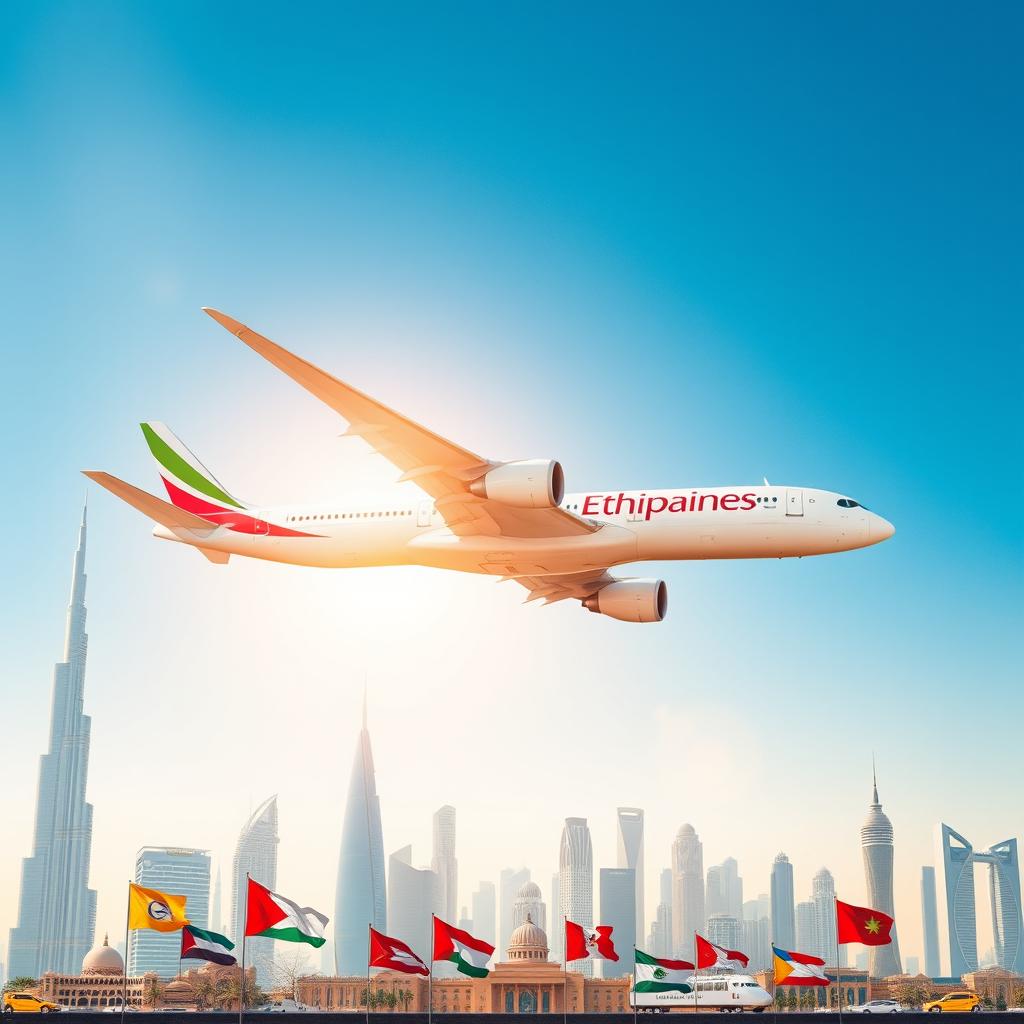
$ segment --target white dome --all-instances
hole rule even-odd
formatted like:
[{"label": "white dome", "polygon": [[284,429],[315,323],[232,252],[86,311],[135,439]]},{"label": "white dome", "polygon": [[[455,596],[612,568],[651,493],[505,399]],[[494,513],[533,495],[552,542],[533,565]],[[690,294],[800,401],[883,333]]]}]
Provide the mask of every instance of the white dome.
[{"label": "white dome", "polygon": [[538,885],[534,882],[528,881],[521,886],[517,894],[517,898],[532,899],[541,899],[541,891]]},{"label": "white dome", "polygon": [[82,964],[82,975],[124,975],[124,962],[119,952],[115,949],[109,946],[106,935],[103,944],[92,949],[86,954]]},{"label": "white dome", "polygon": [[510,938],[507,953],[508,961],[525,960],[546,960],[548,953],[548,943],[546,933],[538,926],[533,923],[532,917],[528,914],[527,921],[516,928]]}]

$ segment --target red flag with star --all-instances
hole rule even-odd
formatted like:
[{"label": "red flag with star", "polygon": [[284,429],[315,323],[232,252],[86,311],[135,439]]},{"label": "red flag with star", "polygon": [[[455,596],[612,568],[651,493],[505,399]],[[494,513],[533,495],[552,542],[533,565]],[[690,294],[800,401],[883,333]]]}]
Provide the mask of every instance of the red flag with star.
[{"label": "red flag with star", "polygon": [[858,907],[836,900],[836,907],[838,944],[857,943],[872,946],[891,944],[891,929],[895,920],[890,916],[876,909]]}]

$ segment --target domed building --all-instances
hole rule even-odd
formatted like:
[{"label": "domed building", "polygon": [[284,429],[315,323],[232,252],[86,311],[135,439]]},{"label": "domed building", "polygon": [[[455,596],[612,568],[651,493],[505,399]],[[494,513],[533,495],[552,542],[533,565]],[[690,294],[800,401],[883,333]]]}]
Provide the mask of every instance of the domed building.
[{"label": "domed building", "polygon": [[48,971],[40,978],[37,991],[41,997],[69,1008],[103,1009],[109,1007],[120,1007],[126,995],[128,1006],[143,1006],[146,986],[158,977],[154,973],[125,979],[123,956],[114,948],[109,946],[108,936],[104,936],[103,943],[91,949],[84,957],[80,975],[63,975]]},{"label": "domed building", "polygon": [[[370,986],[375,995],[395,994],[404,1008],[419,1013],[426,1012],[428,995],[432,997],[432,1010],[439,1013],[504,1013],[629,1012],[630,976],[613,979],[590,979],[578,973],[565,972],[561,963],[549,961],[548,934],[528,916],[511,934],[505,960],[495,964],[485,978],[435,978],[431,987],[425,978],[386,971],[373,976]],[[299,1002],[323,1010],[365,1010],[366,976],[343,978],[301,978],[298,984]],[[630,956],[629,951],[620,951],[620,956]]]},{"label": "domed building", "polygon": [[512,913],[513,930],[522,925],[530,918],[535,925],[542,929],[546,929],[546,910],[540,888],[534,881],[528,881],[521,886],[513,900]]}]

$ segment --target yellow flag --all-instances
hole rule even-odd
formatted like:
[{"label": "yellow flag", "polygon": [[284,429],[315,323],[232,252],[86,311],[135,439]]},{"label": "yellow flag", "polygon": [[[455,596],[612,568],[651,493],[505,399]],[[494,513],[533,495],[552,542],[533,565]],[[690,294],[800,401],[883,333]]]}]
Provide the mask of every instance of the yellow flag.
[{"label": "yellow flag", "polygon": [[163,932],[171,932],[179,930],[189,922],[185,914],[186,897],[181,895],[171,895],[129,883],[129,929],[151,929]]}]

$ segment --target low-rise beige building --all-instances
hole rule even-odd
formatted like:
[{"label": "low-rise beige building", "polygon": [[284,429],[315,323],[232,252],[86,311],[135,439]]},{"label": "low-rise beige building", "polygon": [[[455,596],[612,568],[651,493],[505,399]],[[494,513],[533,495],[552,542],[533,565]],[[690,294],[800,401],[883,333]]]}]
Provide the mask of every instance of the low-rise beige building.
[{"label": "low-rise beige building", "polygon": [[373,1009],[391,1008],[425,1013],[429,997],[435,1013],[498,1013],[629,1012],[630,977],[611,979],[592,979],[563,969],[563,965],[548,960],[549,951],[546,933],[529,919],[512,933],[504,961],[497,963],[485,978],[441,978],[429,983],[426,978],[387,971],[370,976],[369,985],[366,977],[329,978],[315,977],[301,978],[298,984],[299,1002],[321,1010],[365,1011],[368,991]]},{"label": "low-rise beige building", "polygon": [[110,1006],[120,1007],[125,998],[129,1006],[142,1007],[145,1003],[147,987],[158,981],[156,973],[148,973],[141,976],[125,978],[123,958],[117,950],[109,946],[107,936],[102,944],[86,953],[80,975],[64,975],[51,972],[43,973],[35,990],[40,997],[73,1009],[103,1009]]}]

